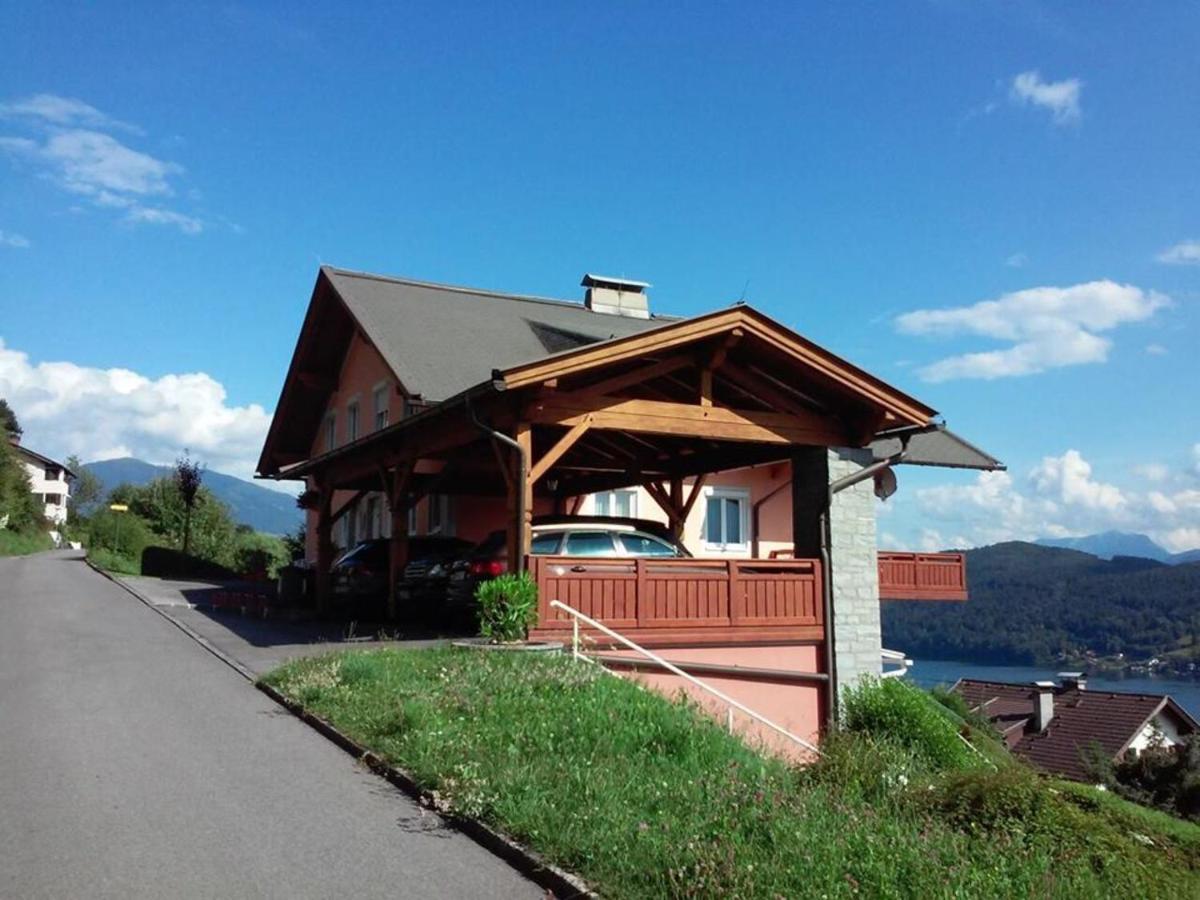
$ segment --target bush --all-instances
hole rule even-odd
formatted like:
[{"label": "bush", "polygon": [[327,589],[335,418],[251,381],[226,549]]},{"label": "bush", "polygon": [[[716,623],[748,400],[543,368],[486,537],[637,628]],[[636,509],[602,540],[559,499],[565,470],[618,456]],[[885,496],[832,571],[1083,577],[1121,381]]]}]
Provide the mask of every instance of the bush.
[{"label": "bush", "polygon": [[890,741],[908,749],[918,763],[934,771],[969,768],[978,764],[980,760],[960,736],[955,726],[927,693],[896,678],[883,679],[867,679],[846,691],[843,699],[842,723],[846,730],[867,735],[878,740]]},{"label": "bush", "polygon": [[476,598],[480,606],[480,635],[494,643],[519,641],[527,637],[529,626],[536,622],[537,602],[537,585],[527,571],[519,575],[505,574],[480,584],[476,591]]},{"label": "bush", "polygon": [[279,569],[291,560],[285,540],[276,536],[250,530],[244,531],[239,529],[236,535],[232,567],[240,576],[259,579],[274,579],[278,574]]},{"label": "bush", "polygon": [[139,560],[145,548],[153,542],[154,536],[145,520],[130,512],[115,512],[106,508],[95,512],[88,521],[86,541],[88,547],[93,550],[102,549],[115,553],[132,560]]},{"label": "bush", "polygon": [[138,575],[142,574],[139,558],[129,557],[102,547],[89,549],[88,557],[95,565],[108,572],[129,575]]}]

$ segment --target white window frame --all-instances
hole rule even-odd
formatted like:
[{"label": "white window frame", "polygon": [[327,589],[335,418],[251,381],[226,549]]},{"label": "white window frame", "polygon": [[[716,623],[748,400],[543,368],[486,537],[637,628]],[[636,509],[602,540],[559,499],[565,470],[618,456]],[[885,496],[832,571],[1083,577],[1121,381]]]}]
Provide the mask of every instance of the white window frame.
[{"label": "white window frame", "polygon": [[618,516],[618,513],[611,511],[615,504],[610,501],[610,510],[606,512],[600,512],[600,497],[608,496],[615,500],[617,494],[627,494],[630,498],[628,518],[638,518],[638,491],[634,489],[616,489],[607,491],[598,492],[592,495],[593,510],[595,515]]},{"label": "white window frame", "polygon": [[[705,487],[705,508],[701,534],[705,549],[710,551],[735,553],[748,552],[752,544],[750,514],[751,492],[746,488],[719,486]],[[713,498],[739,500],[740,530],[742,541],[738,543],[712,542],[708,541],[708,501]],[[725,529],[723,521],[721,534],[725,535]]]},{"label": "white window frame", "polygon": [[[384,381],[375,385],[372,389],[373,418],[372,422],[373,430],[377,431],[387,427],[390,419],[389,404],[390,394],[388,382]],[[382,423],[380,420],[382,414]]]},{"label": "white window frame", "polygon": [[346,408],[347,413],[346,434],[346,443],[351,443],[357,439],[361,433],[361,409],[360,396],[356,394],[347,401]]},{"label": "white window frame", "polygon": [[337,447],[337,418],[335,410],[331,410],[326,414],[325,425],[325,436],[326,452],[331,451]]},{"label": "white window frame", "polygon": [[452,499],[448,494],[430,494],[426,504],[427,534],[436,534],[453,536],[455,527]]}]

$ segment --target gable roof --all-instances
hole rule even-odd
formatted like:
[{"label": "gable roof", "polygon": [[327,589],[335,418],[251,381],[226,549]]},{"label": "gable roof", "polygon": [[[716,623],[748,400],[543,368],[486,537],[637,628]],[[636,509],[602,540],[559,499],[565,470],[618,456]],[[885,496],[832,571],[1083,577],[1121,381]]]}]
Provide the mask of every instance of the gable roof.
[{"label": "gable roof", "polygon": [[441,402],[489,378],[494,369],[503,369],[555,353],[607,340],[637,334],[675,320],[662,317],[642,319],[593,312],[581,303],[477,290],[322,267],[322,271],[355,320],[409,393],[433,402]]},{"label": "gable roof", "polygon": [[690,318],[655,316],[645,319],[591,312],[583,303],[507,294],[369,274],[322,266],[258,465],[258,473],[269,476],[306,458],[343,357],[355,333],[360,334],[393,372],[403,393],[429,404],[443,403],[494,380],[502,388],[531,383],[548,371],[578,372],[623,358],[734,332],[796,375],[802,366],[804,384],[861,412],[875,410],[893,425],[927,425],[937,411],[742,303]]},{"label": "gable roof", "polygon": [[76,473],[71,470],[64,464],[43,455],[19,443],[14,443],[10,441],[10,445],[14,451],[23,456],[30,462],[44,466],[52,466],[60,468],[65,472],[68,477],[72,478],[76,477]]},{"label": "gable roof", "polygon": [[1035,688],[1031,685],[961,679],[953,688],[971,707],[987,716],[1000,729],[1012,751],[1040,769],[1082,781],[1090,778],[1082,756],[1094,741],[1111,759],[1121,755],[1155,716],[1164,711],[1176,718],[1186,734],[1200,729],[1200,725],[1169,696],[1060,687],[1055,689],[1054,713],[1046,730],[1040,734],[1032,730]]}]

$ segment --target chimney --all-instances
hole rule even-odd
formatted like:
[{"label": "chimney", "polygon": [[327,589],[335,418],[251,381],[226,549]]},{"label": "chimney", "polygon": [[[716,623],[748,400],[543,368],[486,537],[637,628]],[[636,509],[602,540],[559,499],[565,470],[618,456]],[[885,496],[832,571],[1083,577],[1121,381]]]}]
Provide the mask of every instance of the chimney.
[{"label": "chimney", "polygon": [[1050,681],[1038,681],[1033,683],[1036,689],[1034,700],[1034,728],[1039,733],[1044,733],[1054,715],[1054,707],[1055,683]]},{"label": "chimney", "polygon": [[1059,672],[1058,676],[1062,682],[1063,688],[1069,690],[1073,689],[1081,692],[1086,690],[1087,678],[1085,674],[1081,672]]},{"label": "chimney", "polygon": [[591,312],[645,319],[651,318],[646,291],[650,283],[619,278],[615,278],[587,273],[580,283],[587,289],[585,295],[585,304]]}]

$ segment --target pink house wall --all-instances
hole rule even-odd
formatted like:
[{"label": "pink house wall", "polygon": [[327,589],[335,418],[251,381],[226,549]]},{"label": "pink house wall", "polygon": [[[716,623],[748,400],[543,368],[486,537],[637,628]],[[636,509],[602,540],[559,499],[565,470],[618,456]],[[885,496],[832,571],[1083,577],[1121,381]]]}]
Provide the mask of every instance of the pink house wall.
[{"label": "pink house wall", "polygon": [[[795,682],[782,677],[773,679],[769,675],[732,677],[698,672],[694,677],[733,698],[793,734],[813,744],[818,744],[823,720],[825,686],[821,683]],[[704,663],[792,672],[816,673],[820,670],[820,645],[790,645],[770,647],[695,647],[659,651],[659,655],[678,665],[687,662]],[[721,722],[726,723],[728,705],[676,675],[660,671],[618,672],[670,697],[676,697],[681,691]],[[734,729],[750,743],[796,760],[809,761],[810,754],[794,742],[735,710]],[[640,655],[632,651],[614,651],[604,655],[638,659]]]}]

